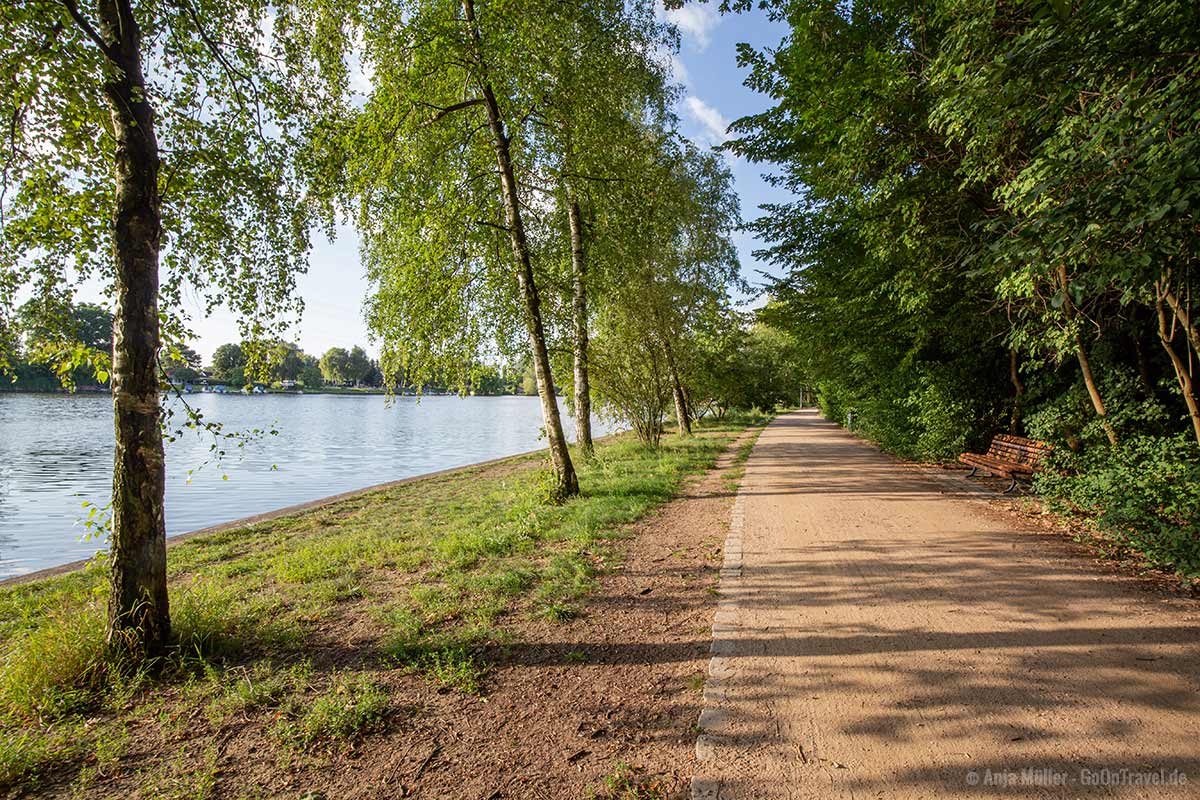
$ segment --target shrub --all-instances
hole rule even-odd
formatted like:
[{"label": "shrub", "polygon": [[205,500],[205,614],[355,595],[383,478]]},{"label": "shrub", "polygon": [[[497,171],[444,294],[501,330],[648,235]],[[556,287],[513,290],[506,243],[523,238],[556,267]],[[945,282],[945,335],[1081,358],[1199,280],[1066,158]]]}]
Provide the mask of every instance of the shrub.
[{"label": "shrub", "polygon": [[1077,454],[1061,448],[1051,457],[1051,468],[1038,475],[1034,488],[1046,497],[1052,510],[1080,512],[1093,517],[1098,530],[1111,542],[1139,553],[1152,565],[1171,569],[1188,576],[1200,576],[1200,451],[1185,433],[1172,437],[1140,435],[1123,438],[1118,446],[1092,446]]}]

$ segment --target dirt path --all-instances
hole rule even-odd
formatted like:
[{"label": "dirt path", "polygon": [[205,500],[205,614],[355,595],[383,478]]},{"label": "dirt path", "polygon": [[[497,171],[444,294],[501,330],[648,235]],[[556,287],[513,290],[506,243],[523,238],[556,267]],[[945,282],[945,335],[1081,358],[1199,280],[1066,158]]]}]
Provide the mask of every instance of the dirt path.
[{"label": "dirt path", "polygon": [[1131,579],[1110,575],[1044,537],[1031,536],[954,486],[897,465],[809,410],[782,416],[762,434],[747,466],[731,529],[697,755],[702,759],[692,791],[695,798],[988,797],[1200,797],[1200,608],[1192,601],[1164,596]]}]

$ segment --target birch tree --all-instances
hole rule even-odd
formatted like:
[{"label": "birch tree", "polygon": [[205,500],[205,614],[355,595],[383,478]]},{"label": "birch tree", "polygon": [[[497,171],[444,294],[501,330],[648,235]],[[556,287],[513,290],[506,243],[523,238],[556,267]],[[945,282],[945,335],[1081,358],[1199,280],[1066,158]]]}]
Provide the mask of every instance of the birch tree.
[{"label": "birch tree", "polygon": [[112,498],[108,638],[110,645],[153,655],[170,642],[163,503],[164,457],[160,427],[159,356],[164,318],[174,331],[181,328],[180,301],[186,291],[196,292],[209,307],[226,306],[239,313],[250,336],[298,309],[292,291],[308,250],[307,225],[291,155],[300,139],[301,99],[307,96],[281,32],[298,29],[289,9],[258,0],[176,0],[160,3],[100,0],[84,8],[74,0],[31,0],[0,7],[0,111],[5,121],[0,149],[0,316],[8,320],[18,296],[35,295],[61,308],[80,284],[101,289],[115,306],[112,356],[73,349],[63,358],[88,359],[100,377],[111,371],[116,441]]},{"label": "birch tree", "polygon": [[[605,19],[626,25],[622,4],[608,1],[567,5],[547,0],[500,2],[493,0],[398,0],[359,9],[355,22],[363,43],[363,58],[373,76],[373,87],[362,108],[348,113],[348,133],[343,146],[346,182],[344,199],[351,203],[363,241],[363,253],[373,291],[366,307],[369,324],[382,341],[382,371],[391,379],[402,371],[418,385],[439,371],[463,387],[470,383],[465,367],[479,363],[489,347],[510,347],[523,336],[530,353],[560,499],[578,493],[578,482],[563,430],[551,367],[537,236],[540,218],[553,209],[553,190],[538,179],[551,158],[548,115],[556,102],[566,105],[562,64],[580,64],[593,45],[584,32],[605,31]],[[580,113],[600,113],[594,88],[605,76],[589,75],[587,84],[571,87],[592,98],[575,106]]]},{"label": "birch tree", "polygon": [[549,63],[548,104],[539,118],[545,120],[543,150],[546,156],[547,179],[554,184],[554,201],[569,253],[569,331],[577,444],[586,458],[592,454],[589,354],[590,295],[616,276],[593,273],[589,251],[597,235],[624,236],[624,229],[600,229],[596,224],[599,204],[621,201],[613,186],[635,178],[627,173],[640,167],[628,154],[640,145],[645,124],[671,129],[675,122],[668,108],[677,95],[660,55],[679,46],[676,29],[656,21],[652,3],[603,0],[589,4],[587,13],[577,13],[570,22],[576,46],[558,49]]}]

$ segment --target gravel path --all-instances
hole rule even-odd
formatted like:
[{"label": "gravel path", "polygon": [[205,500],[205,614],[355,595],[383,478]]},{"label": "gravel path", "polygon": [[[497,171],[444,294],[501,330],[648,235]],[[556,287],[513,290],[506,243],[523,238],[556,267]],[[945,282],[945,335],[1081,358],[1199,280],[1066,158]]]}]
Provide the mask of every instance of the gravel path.
[{"label": "gravel path", "polygon": [[1171,597],[1129,578],[1108,574],[1059,542],[1027,533],[956,482],[903,468],[810,410],[783,415],[764,431],[747,465],[727,546],[700,740],[694,798],[1175,797],[1200,797],[1200,609],[1194,601]]}]

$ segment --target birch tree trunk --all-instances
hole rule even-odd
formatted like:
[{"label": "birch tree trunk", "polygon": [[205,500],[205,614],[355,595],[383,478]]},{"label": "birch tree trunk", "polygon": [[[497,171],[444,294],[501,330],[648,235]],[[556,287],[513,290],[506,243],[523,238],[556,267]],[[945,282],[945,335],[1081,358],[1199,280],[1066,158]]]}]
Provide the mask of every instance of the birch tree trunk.
[{"label": "birch tree trunk", "polygon": [[672,386],[672,391],[676,413],[679,436],[684,437],[691,435],[691,424],[687,401],[678,373],[673,352],[668,338],[664,336],[663,342],[668,371]]},{"label": "birch tree trunk", "polygon": [[109,46],[105,63],[103,93],[110,110],[115,140],[114,163],[115,193],[113,228],[117,306],[114,321],[112,386],[114,406],[115,446],[112,506],[111,585],[108,608],[108,645],[139,648],[150,654],[161,650],[170,639],[164,515],[165,477],[157,363],[159,345],[158,272],[161,225],[158,180],[159,157],[153,109],[147,97],[140,50],[140,31],[128,0],[98,0],[99,37]]},{"label": "birch tree trunk", "polygon": [[496,160],[510,241],[517,264],[517,279],[522,296],[525,325],[531,341],[532,356],[552,462],[556,473],[556,494],[561,500],[579,493],[578,482],[562,427],[541,316],[539,295],[535,280],[527,237],[519,203],[519,196],[511,158],[510,143],[498,103],[482,62],[482,42],[476,18],[473,0],[462,0],[462,6],[482,74],[480,83]]},{"label": "birch tree trunk", "polygon": [[1181,301],[1177,295],[1170,290],[1170,286],[1165,282],[1169,280],[1169,271],[1162,286],[1162,296],[1184,328],[1188,340],[1194,352],[1200,355],[1200,330],[1191,318],[1190,311],[1187,303]]},{"label": "birch tree trunk", "polygon": [[569,203],[568,213],[571,243],[573,283],[573,300],[572,307],[574,331],[574,403],[576,423],[576,443],[585,458],[591,458],[594,452],[590,420],[591,413],[588,348],[586,265],[583,241],[582,217],[577,200],[572,196]]},{"label": "birch tree trunk", "polygon": [[1111,423],[1107,418],[1107,413],[1105,405],[1099,390],[1081,337],[1076,334],[1075,339],[1077,357],[1089,396],[1110,444],[1115,446],[1118,442],[1117,435]]},{"label": "birch tree trunk", "polygon": [[[1118,442],[1116,432],[1108,418],[1105,404],[1098,388],[1082,338],[1079,333],[1073,335],[1077,357],[1089,396],[1110,444],[1115,446]],[[1069,280],[1065,266],[1060,264],[1058,268],[1058,275],[1063,295],[1063,308],[1069,322],[1074,321],[1075,311],[1070,291]]]}]

